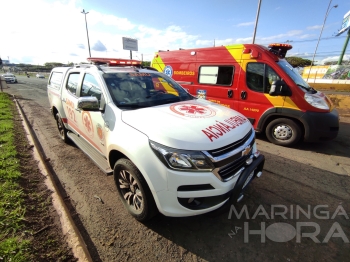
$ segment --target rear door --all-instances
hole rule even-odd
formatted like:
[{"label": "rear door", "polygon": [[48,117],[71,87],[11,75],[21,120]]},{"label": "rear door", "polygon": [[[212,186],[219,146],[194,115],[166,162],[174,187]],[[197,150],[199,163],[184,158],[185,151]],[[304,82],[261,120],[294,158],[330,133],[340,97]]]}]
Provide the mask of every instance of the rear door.
[{"label": "rear door", "polygon": [[206,99],[213,102],[217,103],[230,108],[234,109],[234,95],[233,84],[235,71],[235,67],[232,65],[199,65],[198,70],[198,85],[193,85],[193,89],[194,95],[199,98]]},{"label": "rear door", "polygon": [[64,120],[67,124],[69,128],[78,134],[82,133],[81,111],[77,109],[77,103],[79,96],[79,88],[81,81],[81,75],[80,71],[76,70],[71,70],[68,74],[65,80],[65,82],[62,90],[62,94],[61,98],[63,107],[66,117]]}]

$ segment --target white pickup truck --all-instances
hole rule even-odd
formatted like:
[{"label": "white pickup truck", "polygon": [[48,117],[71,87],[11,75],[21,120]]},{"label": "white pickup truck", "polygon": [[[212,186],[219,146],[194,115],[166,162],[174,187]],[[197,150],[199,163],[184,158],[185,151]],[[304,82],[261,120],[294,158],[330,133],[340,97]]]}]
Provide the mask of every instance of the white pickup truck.
[{"label": "white pickup truck", "polygon": [[102,58],[89,58],[90,64],[54,68],[49,77],[47,90],[51,110],[56,120],[60,136],[66,142],[70,139],[81,149],[107,174],[113,174],[117,190],[126,209],[139,221],[144,221],[153,217],[158,211],[167,216],[193,216],[213,211],[229,203],[239,201],[243,198],[245,190],[254,177],[261,177],[265,159],[256,148],[255,133],[250,122],[240,113],[220,105],[194,97],[171,78],[151,68],[142,68],[140,61]]}]

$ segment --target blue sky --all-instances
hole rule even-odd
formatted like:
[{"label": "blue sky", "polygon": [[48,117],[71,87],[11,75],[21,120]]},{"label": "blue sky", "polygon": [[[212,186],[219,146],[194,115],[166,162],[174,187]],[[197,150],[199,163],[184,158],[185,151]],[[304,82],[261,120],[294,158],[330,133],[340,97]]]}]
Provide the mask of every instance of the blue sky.
[{"label": "blue sky", "polygon": [[[89,55],[84,16],[82,10],[89,12],[86,16],[92,57],[130,58],[130,52],[122,48],[122,36],[138,39],[138,51],[133,53],[133,59],[150,61],[157,50],[172,50],[180,48],[191,48],[240,43],[252,43],[259,0],[189,0],[165,1],[151,0],[147,1],[137,0],[130,1],[122,0],[11,0],[0,0],[2,4],[0,19],[1,28],[0,51],[1,58],[16,63],[44,64],[46,62],[84,62]],[[286,56],[298,56],[312,60],[330,0],[297,0],[293,1],[279,0],[262,0],[256,34],[255,43],[265,45],[275,42],[292,44],[293,48]],[[334,37],[341,27],[344,15],[350,10],[350,0],[332,0],[315,58],[316,63],[322,64],[326,60],[337,60],[343,48],[347,33]],[[349,43],[344,60],[350,60],[350,45]]]}]

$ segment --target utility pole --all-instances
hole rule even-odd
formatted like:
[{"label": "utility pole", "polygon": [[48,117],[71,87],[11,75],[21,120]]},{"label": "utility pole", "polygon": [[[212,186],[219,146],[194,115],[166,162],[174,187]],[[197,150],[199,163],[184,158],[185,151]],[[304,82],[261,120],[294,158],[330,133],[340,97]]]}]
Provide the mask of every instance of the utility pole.
[{"label": "utility pole", "polygon": [[260,10],[261,2],[261,0],[259,0],[257,13],[256,18],[254,31],[252,44],[253,43],[254,45],[255,41],[256,33],[258,22]]},{"label": "utility pole", "polygon": [[345,52],[346,51],[350,36],[350,29],[346,30],[348,31],[346,40],[345,41],[342,52],[339,58],[337,65],[341,65]]},{"label": "utility pole", "polygon": [[330,0],[327,10],[325,15],[323,24],[321,30],[318,40],[313,56],[309,71],[308,76],[306,81],[307,83],[310,75],[311,69],[313,65],[315,57],[318,47],[322,34],[326,21],[327,18],[332,8],[337,8],[338,6],[337,4],[331,7],[330,8],[332,0]]},{"label": "utility pole", "polygon": [[91,54],[89,40],[88,30],[86,16],[89,12],[85,12],[84,8],[83,11],[81,13],[85,15],[85,19],[86,29],[88,44],[89,53],[89,57],[91,57]]}]

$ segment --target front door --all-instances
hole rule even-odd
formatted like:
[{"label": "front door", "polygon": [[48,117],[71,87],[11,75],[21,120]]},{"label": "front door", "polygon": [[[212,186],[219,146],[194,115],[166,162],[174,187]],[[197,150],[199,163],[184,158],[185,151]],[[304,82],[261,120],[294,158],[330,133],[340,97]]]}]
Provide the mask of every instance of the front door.
[{"label": "front door", "polygon": [[281,80],[280,76],[274,71],[272,67],[265,63],[250,62],[246,64],[246,69],[245,80],[244,78],[244,74],[241,75],[238,105],[238,111],[247,117],[256,129],[260,116],[269,109],[276,107],[283,107],[284,97],[279,96],[275,97],[270,96],[269,93],[271,86],[272,82],[276,80]]},{"label": "front door", "polygon": [[[106,129],[106,124],[104,118],[104,114],[100,111],[86,111],[82,110],[81,113],[82,131],[84,139],[88,142],[103,155],[105,156],[106,150]],[[101,86],[102,85],[94,75],[89,73],[85,73],[83,77],[79,97],[96,97],[100,102],[103,95],[102,91]]]}]

